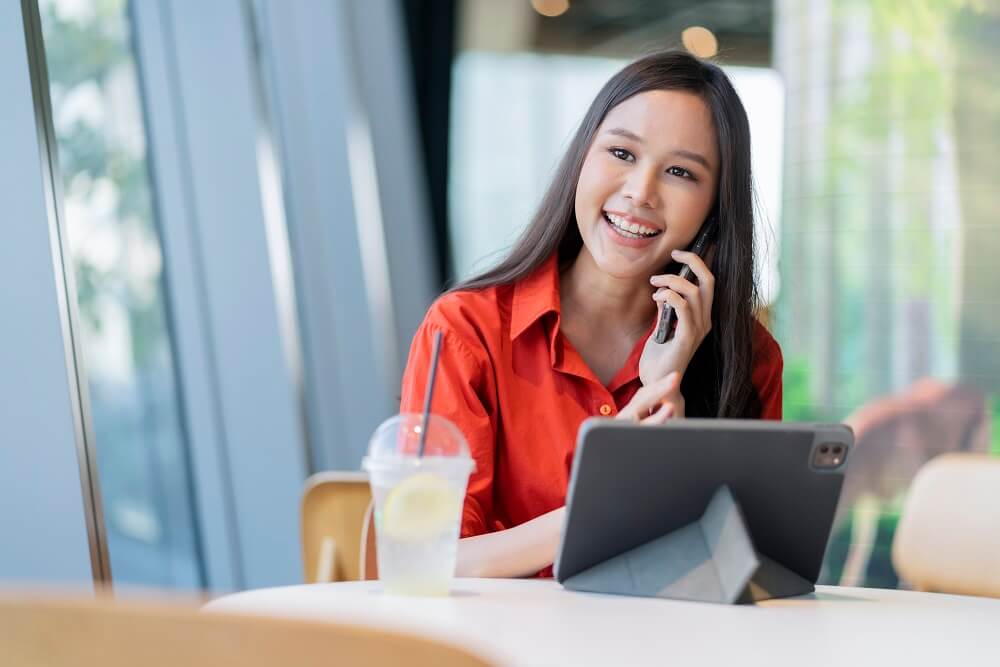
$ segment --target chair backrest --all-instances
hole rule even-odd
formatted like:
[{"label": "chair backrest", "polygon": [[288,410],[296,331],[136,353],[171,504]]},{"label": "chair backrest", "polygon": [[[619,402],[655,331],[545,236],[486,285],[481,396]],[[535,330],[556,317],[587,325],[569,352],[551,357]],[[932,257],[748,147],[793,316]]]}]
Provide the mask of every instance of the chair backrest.
[{"label": "chair backrest", "polygon": [[311,476],[306,482],[301,505],[302,548],[305,582],[311,583],[361,579],[362,549],[362,533],[366,523],[366,514],[371,498],[367,475],[359,472],[324,472]]},{"label": "chair backrest", "polygon": [[485,660],[463,649],[421,637],[380,630],[331,623],[202,612],[195,607],[186,607],[88,600],[0,599],[0,664],[21,667],[199,667],[236,664],[245,667],[366,665],[476,667],[490,664]]},{"label": "chair backrest", "polygon": [[1000,597],[1000,459],[983,454],[953,453],[937,457],[923,466],[913,480],[895,535],[892,552],[893,564],[902,578],[919,590]]}]

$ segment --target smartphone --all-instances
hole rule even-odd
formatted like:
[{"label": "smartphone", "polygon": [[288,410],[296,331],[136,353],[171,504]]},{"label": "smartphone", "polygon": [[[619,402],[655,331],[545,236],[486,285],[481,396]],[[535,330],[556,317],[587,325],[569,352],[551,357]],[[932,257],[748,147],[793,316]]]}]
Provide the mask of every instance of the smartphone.
[{"label": "smartphone", "polygon": [[[706,220],[688,251],[703,257],[714,240],[717,224],[716,216],[712,215]],[[665,343],[673,337],[676,320],[676,312],[672,306],[665,304],[661,310],[654,338],[655,342],[661,344]],[[693,271],[688,265],[684,265],[678,274],[682,278],[690,280],[693,275]]]}]

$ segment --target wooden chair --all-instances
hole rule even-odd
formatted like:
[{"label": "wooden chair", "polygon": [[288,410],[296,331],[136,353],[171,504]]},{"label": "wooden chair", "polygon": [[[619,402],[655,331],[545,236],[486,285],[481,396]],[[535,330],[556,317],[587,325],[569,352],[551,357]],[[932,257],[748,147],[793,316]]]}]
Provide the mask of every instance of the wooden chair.
[{"label": "wooden chair", "polygon": [[1000,459],[983,454],[952,453],[937,457],[923,466],[913,480],[895,535],[892,550],[893,563],[899,575],[917,590],[1000,597]]},{"label": "wooden chair", "polygon": [[[302,520],[303,557],[307,583],[314,583],[347,580],[372,580],[378,578],[374,516],[374,502],[370,495],[367,478],[364,473],[342,472],[328,472],[315,475],[308,479],[303,499]],[[362,508],[360,519],[357,513]]]},{"label": "wooden chair", "polygon": [[306,482],[301,508],[302,547],[305,581],[309,583],[358,580],[362,578],[364,559],[364,538],[369,520],[371,497],[367,475],[360,472],[323,472],[311,476]]},{"label": "wooden chair", "polygon": [[340,665],[480,667],[490,663],[464,649],[413,635],[333,623],[201,612],[195,607],[115,602],[97,599],[0,599],[0,664],[21,667],[196,667],[235,665],[242,667],[273,667],[282,665],[329,667]]},{"label": "wooden chair", "polygon": [[871,575],[888,569],[893,537],[880,530],[879,517],[893,508],[899,498],[909,493],[909,487],[921,468],[935,457],[948,452],[966,452],[987,453],[990,448],[990,413],[985,394],[976,387],[965,384],[955,384],[931,378],[921,378],[899,393],[883,396],[869,402],[848,416],[845,421],[855,432],[855,445],[850,455],[849,472],[845,477],[835,524],[839,525],[850,517],[850,542],[838,584],[846,586],[864,585]]}]

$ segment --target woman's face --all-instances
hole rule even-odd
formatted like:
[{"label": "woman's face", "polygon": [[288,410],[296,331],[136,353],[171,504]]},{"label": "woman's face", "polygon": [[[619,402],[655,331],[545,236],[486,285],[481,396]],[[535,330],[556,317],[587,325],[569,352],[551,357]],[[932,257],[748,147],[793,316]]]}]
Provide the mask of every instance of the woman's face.
[{"label": "woman's face", "polygon": [[660,272],[669,263],[672,250],[686,248],[692,241],[709,213],[715,199],[719,170],[719,161],[716,134],[709,109],[700,97],[687,92],[658,90],[635,95],[612,109],[601,124],[586,155],[579,178],[575,202],[576,219],[585,249],[604,273],[619,278],[647,278]]}]

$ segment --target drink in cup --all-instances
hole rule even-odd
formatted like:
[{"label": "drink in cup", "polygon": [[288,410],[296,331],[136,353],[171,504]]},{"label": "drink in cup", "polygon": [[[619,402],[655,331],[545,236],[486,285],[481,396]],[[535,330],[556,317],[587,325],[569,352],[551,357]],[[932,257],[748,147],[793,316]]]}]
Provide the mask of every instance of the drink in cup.
[{"label": "drink in cup", "polygon": [[464,436],[452,422],[435,414],[427,417],[422,456],[420,443],[425,423],[424,415],[402,413],[384,422],[373,435],[363,466],[368,472],[375,505],[375,521],[379,578],[387,592],[410,595],[447,595],[454,575],[462,510],[468,479],[474,465]]}]

